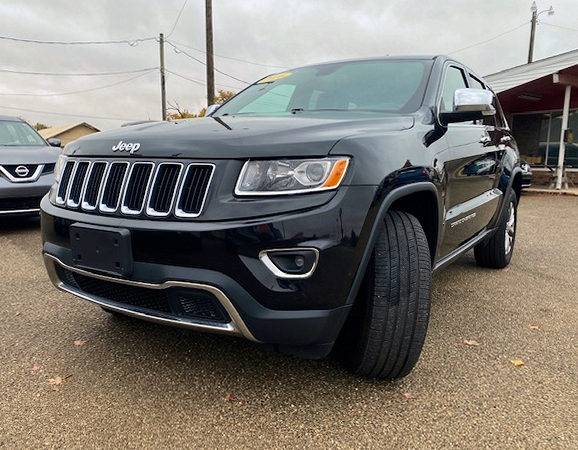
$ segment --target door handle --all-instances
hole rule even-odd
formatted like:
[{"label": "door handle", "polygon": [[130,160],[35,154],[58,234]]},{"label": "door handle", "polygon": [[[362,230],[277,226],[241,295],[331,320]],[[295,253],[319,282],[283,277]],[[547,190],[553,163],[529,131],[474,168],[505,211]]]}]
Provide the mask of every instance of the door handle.
[{"label": "door handle", "polygon": [[482,136],[484,137],[480,138],[479,143],[483,144],[487,144],[491,142],[491,138],[488,136]]}]

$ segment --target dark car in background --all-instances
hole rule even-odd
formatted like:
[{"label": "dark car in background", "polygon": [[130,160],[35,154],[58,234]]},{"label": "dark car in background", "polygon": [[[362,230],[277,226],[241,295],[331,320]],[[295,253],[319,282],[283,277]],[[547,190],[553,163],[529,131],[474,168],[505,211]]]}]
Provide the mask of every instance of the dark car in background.
[{"label": "dark car in background", "polygon": [[54,172],[57,159],[60,153],[60,142],[57,138],[46,141],[26,122],[20,118],[7,116],[0,116],[0,218],[10,216],[36,215],[39,211],[41,198],[48,192],[54,181]]},{"label": "dark car in background", "polygon": [[518,150],[495,95],[473,71],[447,56],[380,58],[329,63],[299,68],[263,78],[211,112],[211,116],[190,121],[145,123],[82,138],[66,146],[50,194],[42,200],[43,253],[50,278],[58,288],[98,305],[109,312],[187,328],[241,336],[292,354],[319,359],[333,351],[357,374],[378,378],[397,378],[407,375],[417,362],[427,333],[432,274],[473,248],[478,265],[493,268],[507,267],[513,254],[521,180]]}]

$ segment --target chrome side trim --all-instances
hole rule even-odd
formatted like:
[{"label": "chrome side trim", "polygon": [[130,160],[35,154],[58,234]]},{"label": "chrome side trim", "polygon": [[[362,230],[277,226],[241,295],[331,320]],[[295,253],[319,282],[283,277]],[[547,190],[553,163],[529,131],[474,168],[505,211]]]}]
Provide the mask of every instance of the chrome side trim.
[{"label": "chrome side trim", "polygon": [[33,209],[29,209],[9,210],[0,210],[0,215],[20,214],[29,213],[39,213],[41,209],[37,208],[31,208]]},{"label": "chrome side trim", "polygon": [[[193,163],[188,165],[182,178],[179,189],[178,188],[177,201],[175,207],[175,216],[183,218],[194,218],[198,217],[202,214],[208,194],[212,180],[215,170],[215,164],[207,163]],[[195,214],[185,212],[179,208],[179,203],[181,199],[182,193],[184,187],[184,183],[187,177],[189,170],[193,167],[197,167],[199,166],[211,166],[212,168],[211,172],[203,198],[199,212]]]},{"label": "chrome side trim", "polygon": [[[219,333],[239,335],[253,341],[258,342],[246,326],[236,309],[223,291],[213,286],[199,283],[169,280],[159,284],[128,280],[94,273],[66,265],[56,257],[43,252],[44,261],[51,281],[57,288],[98,305],[137,318],[153,322],[186,328]],[[206,291],[214,295],[228,313],[232,321],[223,325],[200,323],[182,319],[174,319],[147,314],[110,304],[104,299],[100,297],[89,295],[79,290],[65,284],[59,278],[56,272],[56,264],[68,270],[85,276],[110,282],[152,289],[165,289],[175,287],[192,288]]]},{"label": "chrome side trim", "polygon": [[[259,254],[259,258],[262,262],[277,278],[286,279],[305,279],[310,277],[314,272],[318,264],[319,258],[319,249],[312,247],[296,247],[294,248],[279,248],[261,251]],[[315,254],[315,262],[310,271],[304,274],[292,274],[284,272],[277,267],[271,260],[267,254],[284,251],[301,251],[306,250],[313,251]]]},{"label": "chrome side trim", "polygon": [[[37,168],[32,175],[24,178],[19,178],[13,177],[7,169],[0,165],[0,170],[10,181],[14,183],[18,183],[33,182],[37,180],[44,169],[45,164],[39,164]],[[24,165],[26,164],[21,164]]]}]

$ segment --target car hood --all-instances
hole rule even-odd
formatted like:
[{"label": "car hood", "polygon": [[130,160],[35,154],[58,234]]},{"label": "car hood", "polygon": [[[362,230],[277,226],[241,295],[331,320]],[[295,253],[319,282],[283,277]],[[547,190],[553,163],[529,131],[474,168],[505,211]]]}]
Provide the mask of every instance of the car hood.
[{"label": "car hood", "polygon": [[157,122],[126,127],[110,131],[98,133],[84,137],[67,146],[65,153],[78,156],[112,156],[127,157],[129,152],[111,151],[118,143],[139,144],[138,149],[132,156],[143,158],[174,158],[231,159],[272,157],[283,156],[326,156],[337,141],[345,137],[369,131],[380,131],[387,132],[406,129],[413,127],[414,119],[410,116],[391,116],[375,118],[347,119],[337,116],[309,117],[298,115],[288,117],[212,117],[172,122]]},{"label": "car hood", "polygon": [[46,164],[55,163],[61,151],[60,149],[49,146],[0,146],[0,165],[40,164]]}]

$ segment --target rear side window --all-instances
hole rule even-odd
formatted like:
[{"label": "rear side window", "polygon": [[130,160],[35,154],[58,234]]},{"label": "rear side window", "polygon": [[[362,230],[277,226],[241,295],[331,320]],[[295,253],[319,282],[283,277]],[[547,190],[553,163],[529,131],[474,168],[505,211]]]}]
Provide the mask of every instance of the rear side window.
[{"label": "rear side window", "polygon": [[453,66],[449,66],[446,72],[440,106],[440,112],[450,112],[453,110],[454,94],[457,89],[467,88],[466,78],[464,72],[460,68]]}]

